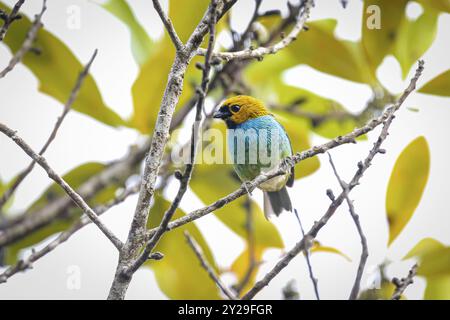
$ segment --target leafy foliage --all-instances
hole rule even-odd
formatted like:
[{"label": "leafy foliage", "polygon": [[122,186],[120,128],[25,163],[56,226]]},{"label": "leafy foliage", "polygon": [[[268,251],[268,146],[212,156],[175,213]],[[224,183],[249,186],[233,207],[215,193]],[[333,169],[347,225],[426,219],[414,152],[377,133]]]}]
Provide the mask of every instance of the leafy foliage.
[{"label": "leafy foliage", "polygon": [[411,218],[415,210],[419,203],[428,178],[430,165],[430,155],[427,140],[423,137],[419,137],[410,143],[402,152],[396,162],[389,181],[386,198],[386,210],[389,227],[389,245],[393,242]]},{"label": "leafy foliage", "polygon": [[[45,29],[40,29],[34,46],[40,50],[39,55],[32,51],[27,53],[22,60],[23,64],[34,74],[39,81],[39,90],[62,103],[66,102],[75,83],[78,75],[83,69],[82,65],[68,47],[55,36]],[[103,100],[94,78],[89,74],[85,79],[77,99],[73,105],[73,109],[89,116],[108,125],[116,127],[126,125],[122,118],[106,105]],[[21,46],[31,25],[31,21],[24,15],[20,22],[11,25],[8,36],[4,38],[4,42],[14,54],[17,52]],[[0,9],[9,11],[10,9],[0,1]]]},{"label": "leafy foliage", "polygon": [[[155,248],[155,251],[163,252],[165,256],[162,260],[158,261],[150,260],[144,265],[149,267],[153,270],[160,289],[171,299],[219,299],[220,295],[214,283],[209,277],[206,271],[201,267],[199,262],[193,251],[186,242],[184,235],[186,229],[201,247],[209,263],[218,271],[211,251],[197,227],[192,223],[176,229],[164,235]],[[153,228],[158,226],[165,212],[170,207],[170,202],[160,196],[156,196],[155,203],[152,208],[148,223],[148,228]],[[172,219],[176,219],[182,217],[185,213],[181,210],[177,210]]]},{"label": "leafy foliage", "polygon": [[450,95],[450,69],[433,79],[418,90],[418,92],[436,95],[445,96],[449,97]]},{"label": "leafy foliage", "polygon": [[128,4],[125,0],[109,0],[102,5],[105,9],[115,16],[126,25],[129,29],[131,36],[131,46],[134,58],[139,65],[143,65],[148,59],[152,52],[153,47],[153,43],[152,41],[144,29],[136,19],[131,9]]}]

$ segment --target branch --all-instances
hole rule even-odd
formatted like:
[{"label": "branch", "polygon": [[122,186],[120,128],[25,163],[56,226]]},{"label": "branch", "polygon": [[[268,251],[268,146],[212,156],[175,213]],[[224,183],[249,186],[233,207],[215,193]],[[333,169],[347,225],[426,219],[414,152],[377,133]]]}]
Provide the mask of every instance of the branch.
[{"label": "branch", "polygon": [[[134,260],[139,254],[142,249],[141,246],[147,232],[146,228],[150,206],[155,190],[155,186],[169,136],[170,125],[176,105],[182,92],[184,76],[188,65],[194,56],[196,51],[201,44],[205,35],[209,30],[209,25],[211,12],[209,8],[191,35],[187,42],[183,52],[177,52],[168,78],[168,82],[161,102],[148,156],[146,160],[139,197],[135,212],[127,240],[121,253],[113,282],[109,294],[108,299],[123,299],[129,284],[131,280],[131,276],[128,272],[130,265],[134,265]],[[221,17],[237,0],[221,0],[217,2],[218,17]]]},{"label": "branch", "polygon": [[13,140],[17,145],[46,171],[50,179],[54,180],[89,218],[92,220],[105,235],[116,247],[119,251],[121,249],[122,245],[121,241],[101,222],[95,213],[77,192],[72,189],[72,187],[49,166],[46,159],[32,150],[30,146],[22,139],[17,135],[16,131],[13,130],[1,123],[0,124],[0,131]]},{"label": "branch", "polygon": [[12,58],[6,68],[0,72],[0,79],[5,77],[23,58],[26,53],[31,49],[36,38],[38,32],[43,25],[41,21],[43,15],[47,8],[46,5],[46,0],[43,0],[43,3],[41,11],[38,15],[36,15],[35,19],[30,29],[27,33],[26,38],[21,47]]},{"label": "branch", "polygon": [[247,241],[249,256],[249,266],[244,276],[241,281],[234,286],[234,290],[238,296],[241,294],[242,290],[246,287],[249,282],[254,271],[257,266],[255,251],[255,238],[253,220],[253,211],[251,205],[251,199],[249,194],[245,200],[244,204],[246,211],[246,222],[245,227],[247,235]]},{"label": "branch", "polygon": [[314,239],[320,230],[329,220],[334,214],[337,209],[345,199],[346,194],[352,190],[356,186],[357,186],[365,171],[369,168],[374,157],[380,152],[382,144],[388,135],[388,131],[392,122],[395,117],[395,113],[400,107],[412,91],[416,88],[416,84],[423,71],[423,61],[419,61],[419,65],[414,76],[409,85],[398,100],[396,104],[389,108],[385,111],[386,117],[380,135],[365,160],[358,163],[358,169],[348,185],[348,192],[343,192],[335,199],[331,203],[327,211],[318,222],[317,221],[303,239],[294,246],[261,280],[256,283],[254,287],[247,292],[242,298],[246,300],[251,299],[260,291],[269,284],[271,280],[281,272],[298,254],[306,249],[308,239]]},{"label": "branch", "polygon": [[[180,227],[188,223],[196,220],[214,211],[223,207],[229,203],[252,191],[262,183],[277,176],[285,174],[295,165],[307,159],[326,152],[341,145],[351,143],[356,143],[357,138],[370,132],[380,125],[386,123],[400,107],[414,89],[423,69],[423,61],[419,61],[419,66],[407,89],[402,94],[395,104],[385,109],[381,116],[370,121],[365,125],[343,136],[339,136],[325,143],[301,152],[297,152],[295,155],[287,157],[281,162],[279,166],[267,172],[260,175],[251,181],[245,182],[235,191],[207,206],[193,211],[186,215],[169,223],[167,227],[170,230]],[[153,236],[157,229],[157,227],[148,231],[145,238],[147,240]]]},{"label": "branch", "polygon": [[[21,260],[15,265],[10,267],[1,274],[0,275],[0,284],[5,282],[11,277],[19,272],[25,271],[33,266],[32,264],[54,250],[60,245],[67,241],[70,237],[84,227],[92,222],[89,217],[84,216],[72,227],[70,229],[63,232],[54,240],[49,243],[43,248],[37,251],[33,250],[31,254],[28,258]],[[99,216],[101,215],[113,207],[123,202],[130,196],[138,192],[139,190],[139,184],[137,184],[133,187],[125,190],[117,197],[111,200],[106,204],[99,206],[94,209],[95,213]]]},{"label": "branch", "polygon": [[395,278],[392,279],[392,283],[394,284],[396,288],[393,295],[392,294],[391,300],[399,300],[404,292],[407,288],[409,285],[413,283],[413,280],[417,273],[418,266],[416,263],[410,270],[407,276],[407,277],[401,279]]},{"label": "branch", "polygon": [[198,138],[201,126],[200,125],[204,103],[208,89],[209,81],[209,75],[211,68],[211,61],[212,51],[214,47],[215,39],[215,27],[217,18],[217,14],[216,10],[217,4],[215,0],[212,0],[210,8],[209,35],[208,52],[205,58],[205,62],[203,68],[203,73],[201,87],[197,91],[198,99],[196,109],[196,117],[192,126],[190,158],[190,163],[186,165],[185,171],[180,180],[180,184],[179,189],[175,198],[168,210],[164,214],[157,231],[152,237],[139,257],[126,272],[132,274],[141,266],[146,262],[152,251],[158,243],[161,238],[167,230],[167,226],[177,209],[188,187],[194,167],[195,157],[197,152]]},{"label": "branch", "polygon": [[214,282],[217,286],[224,294],[227,297],[231,300],[237,300],[237,298],[227,287],[221,280],[209,263],[204,255],[202,250],[198,243],[190,235],[186,230],[184,234],[186,238],[187,242],[194,252],[200,262],[201,266],[205,269],[210,277]]},{"label": "branch", "polygon": [[[309,243],[305,246],[305,256],[308,268],[309,275],[311,280],[313,284],[314,292],[317,300],[320,300],[320,297],[318,287],[318,280],[314,275],[311,262],[310,261],[310,249],[313,244],[313,239],[310,239]],[[302,234],[302,237],[305,238],[305,232],[302,224],[300,218],[296,209],[294,209],[294,212],[297,219],[299,223]]]},{"label": "branch", "polygon": [[[262,59],[266,55],[270,54],[274,54],[283,49],[296,40],[299,33],[304,29],[306,21],[309,17],[310,10],[313,5],[313,0],[306,0],[303,4],[303,10],[300,10],[297,19],[297,21],[290,33],[284,38],[279,42],[271,46],[267,47],[260,47],[255,49],[251,49],[233,52],[222,52],[214,53],[214,57],[222,59],[228,61],[235,59]],[[205,55],[206,52],[205,49],[200,48],[196,51],[198,55]]]},{"label": "branch", "polygon": [[15,5],[9,15],[2,11],[0,11],[0,19],[4,21],[4,22],[0,30],[0,41],[3,41],[7,31],[12,23],[17,20],[21,19],[21,17],[18,13],[25,0],[19,0]]},{"label": "branch", "polygon": [[153,4],[154,7],[161,19],[173,43],[176,49],[176,50],[180,52],[184,50],[184,45],[180,39],[170,19],[163,10],[158,0],[152,0]]},{"label": "branch", "polygon": [[[75,85],[71,92],[69,97],[63,109],[62,113],[58,119],[51,133],[46,142],[42,148],[39,152],[39,155],[42,156],[46,151],[55,138],[61,125],[76,99],[80,90],[84,80],[87,76],[90,68],[97,54],[97,50],[96,49],[91,58],[83,70],[78,77]],[[6,190],[0,198],[0,211],[4,204],[8,201],[15,191],[23,181],[33,169],[35,165],[36,161],[34,160],[21,172],[20,172],[12,185],[8,190]]]},{"label": "branch", "polygon": [[369,254],[368,251],[367,241],[361,226],[359,219],[359,217],[355,212],[354,206],[348,195],[349,193],[348,185],[341,179],[339,175],[332,159],[331,154],[328,153],[330,163],[332,167],[334,173],[344,193],[344,196],[348,206],[350,214],[356,226],[359,235],[361,240],[362,251],[359,264],[355,281],[351,291],[349,299],[352,300],[356,300],[358,297],[360,289],[360,285],[364,270],[367,259]]}]

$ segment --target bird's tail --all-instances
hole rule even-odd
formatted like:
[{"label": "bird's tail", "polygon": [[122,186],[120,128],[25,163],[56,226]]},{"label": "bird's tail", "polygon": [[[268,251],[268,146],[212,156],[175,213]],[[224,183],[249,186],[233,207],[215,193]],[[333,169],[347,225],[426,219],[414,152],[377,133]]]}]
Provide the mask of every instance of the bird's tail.
[{"label": "bird's tail", "polygon": [[267,220],[273,213],[278,217],[283,210],[292,211],[292,206],[290,198],[285,186],[281,190],[273,192],[268,191],[264,192],[264,212]]}]

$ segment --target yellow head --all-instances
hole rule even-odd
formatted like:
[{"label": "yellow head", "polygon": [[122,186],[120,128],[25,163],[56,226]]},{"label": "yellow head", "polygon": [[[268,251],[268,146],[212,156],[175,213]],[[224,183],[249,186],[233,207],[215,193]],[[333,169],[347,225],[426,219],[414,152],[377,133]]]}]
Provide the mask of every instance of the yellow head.
[{"label": "yellow head", "polygon": [[238,124],[240,124],[250,119],[256,118],[270,114],[261,101],[255,98],[249,96],[241,95],[236,96],[226,100],[219,109],[214,115],[214,118],[218,118],[222,119],[227,123],[228,127],[232,127]]}]

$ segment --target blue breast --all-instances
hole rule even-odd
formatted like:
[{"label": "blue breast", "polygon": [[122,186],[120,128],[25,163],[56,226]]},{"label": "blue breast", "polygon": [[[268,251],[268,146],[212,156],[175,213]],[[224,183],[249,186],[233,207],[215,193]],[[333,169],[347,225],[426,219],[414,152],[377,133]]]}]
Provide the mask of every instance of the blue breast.
[{"label": "blue breast", "polygon": [[284,128],[277,122],[273,116],[269,115],[248,120],[243,123],[237,125],[232,129],[228,129],[228,144],[231,157],[236,171],[242,180],[251,180],[261,173],[261,170],[265,168],[271,168],[278,164],[281,159],[292,154],[290,142]]}]

